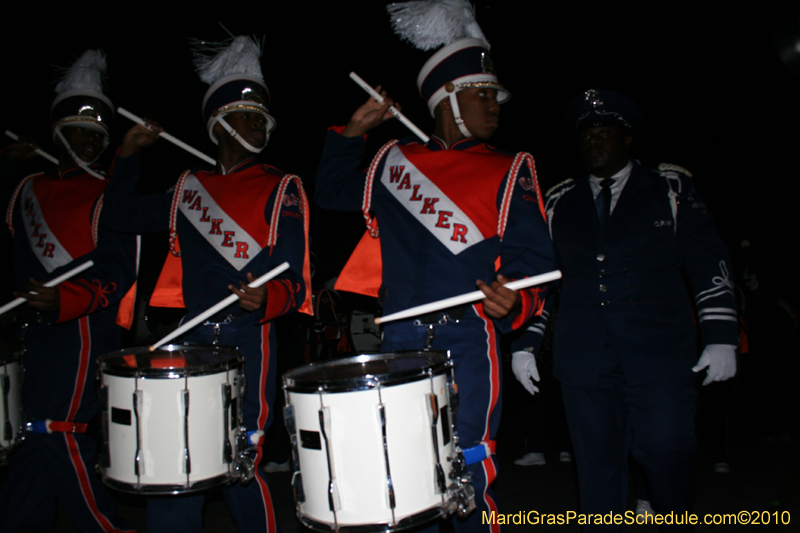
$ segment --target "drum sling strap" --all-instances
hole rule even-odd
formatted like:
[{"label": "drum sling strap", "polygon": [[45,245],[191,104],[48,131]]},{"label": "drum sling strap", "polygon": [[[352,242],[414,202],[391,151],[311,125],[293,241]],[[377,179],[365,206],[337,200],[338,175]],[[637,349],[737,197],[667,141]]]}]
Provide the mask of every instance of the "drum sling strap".
[{"label": "drum sling strap", "polygon": [[88,423],[81,423],[65,421],[53,421],[48,419],[28,422],[26,425],[26,431],[37,434],[47,434],[56,432],[65,433],[84,433],[87,431]]}]

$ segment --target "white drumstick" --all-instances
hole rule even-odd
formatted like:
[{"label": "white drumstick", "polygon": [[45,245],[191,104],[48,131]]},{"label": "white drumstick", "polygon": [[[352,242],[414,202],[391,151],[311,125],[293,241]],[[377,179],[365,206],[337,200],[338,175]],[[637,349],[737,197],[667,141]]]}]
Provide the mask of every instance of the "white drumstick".
[{"label": "white drumstick", "polygon": [[[485,299],[485,295],[482,291],[478,290],[473,292],[467,293],[414,307],[382,317],[376,318],[374,323],[379,324],[412,317],[453,307],[478,301]],[[563,276],[559,270],[555,270],[550,272],[510,282],[504,285],[507,288],[514,290],[520,290],[559,279]]]},{"label": "white drumstick", "polygon": [[[212,158],[203,153],[171,135],[163,131],[159,136],[183,149],[200,158],[211,165],[216,165],[216,161]],[[120,107],[116,110],[120,114],[140,125],[148,127],[146,123],[139,117]]]},{"label": "white drumstick", "polygon": [[[47,287],[53,287],[93,266],[95,264],[90,260],[82,264],[55,278],[46,282],[43,286]],[[0,307],[0,315],[28,301],[24,298],[19,297]],[[35,290],[30,292],[35,293]]]},{"label": "white drumstick", "polygon": [[[57,165],[59,164],[59,160],[49,154],[38,148],[34,150],[35,153]],[[5,133],[7,136],[16,141],[19,140],[17,135],[10,131],[6,129]]]},{"label": "white drumstick", "polygon": [[[189,330],[204,320],[232,304],[239,299],[239,295],[234,293],[219,302],[202,313],[181,326],[148,348],[152,351]],[[249,284],[248,287],[258,287],[265,284],[268,281],[289,268],[289,262],[284,262]]]},{"label": "white drumstick", "polygon": [[[388,110],[425,143],[429,142],[429,137],[404,115],[392,105]],[[354,72],[350,72],[349,76],[380,104],[384,105],[384,98],[359,76]]]}]

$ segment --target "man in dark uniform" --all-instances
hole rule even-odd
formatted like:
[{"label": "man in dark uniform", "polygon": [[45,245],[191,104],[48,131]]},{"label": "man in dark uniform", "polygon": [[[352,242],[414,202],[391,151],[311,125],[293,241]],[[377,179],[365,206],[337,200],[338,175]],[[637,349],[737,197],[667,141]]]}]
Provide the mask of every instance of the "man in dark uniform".
[{"label": "man in dark uniform", "polygon": [[[737,321],[728,253],[686,170],[664,163],[651,172],[630,159],[630,148],[642,116],[636,104],[614,92],[590,90],[571,103],[568,113],[569,126],[577,132],[581,156],[589,177],[562,182],[547,193],[546,209],[558,267],[563,274],[554,344],[554,374],[562,383],[564,401],[577,463],[582,512],[594,514],[623,513],[627,510],[629,453],[645,468],[654,510],[659,513],[691,511],[695,497],[695,418],[696,396],[694,373],[709,368],[704,384],[731,378],[736,372]],[[698,325],[704,349],[698,362],[696,344]],[[623,525],[605,525],[596,528],[622,529]],[[697,312],[697,327],[692,314],[693,305]]]}]

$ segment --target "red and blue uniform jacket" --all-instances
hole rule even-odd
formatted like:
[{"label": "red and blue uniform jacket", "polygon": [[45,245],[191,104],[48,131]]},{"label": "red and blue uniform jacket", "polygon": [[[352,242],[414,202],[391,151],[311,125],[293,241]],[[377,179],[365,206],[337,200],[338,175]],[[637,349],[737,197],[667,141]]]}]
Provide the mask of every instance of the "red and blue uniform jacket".
[{"label": "red and blue uniform jacket", "polygon": [[[362,240],[363,249],[377,251],[374,240],[380,237],[381,289],[385,296],[384,310],[386,314],[475,290],[475,282],[479,279],[491,284],[499,273],[517,280],[552,270],[554,259],[532,157],[526,154],[514,155],[497,150],[477,139],[465,139],[448,148],[436,137],[424,145],[412,138],[388,144],[377,154],[367,174],[359,169],[364,145],[364,138],[345,138],[335,131],[329,131],[317,177],[315,199],[321,207],[338,210],[363,210],[370,234]],[[522,311],[497,322],[502,332],[517,328],[542,309],[543,288],[522,291]]]},{"label": "red and blue uniform jacket", "polygon": [[103,205],[104,191],[108,182],[90,175],[81,169],[71,169],[59,175],[40,173],[25,177],[14,190],[6,210],[6,223],[14,238],[14,265],[17,290],[23,291],[30,278],[42,281],[50,280],[90,260],[94,262],[94,267],[59,285],[60,309],[49,313],[37,312],[25,305],[19,308],[19,321],[28,324],[26,336],[24,403],[28,417],[36,420],[48,418],[61,421],[87,421],[96,410],[94,389],[95,361],[98,356],[118,348],[120,329],[114,322],[129,326],[131,322],[121,323],[117,317],[118,303],[127,295],[132,301],[136,270],[138,248],[136,236],[113,232],[104,226],[103,220],[111,214]]},{"label": "red and blue uniform jacket", "polygon": [[[253,158],[241,163],[226,174],[202,170],[184,172],[175,188],[166,193],[139,197],[135,193],[139,174],[139,155],[118,158],[110,187],[106,194],[106,204],[114,204],[117,215],[110,223],[115,229],[135,232],[172,231],[171,251],[161,278],[151,301],[151,305],[179,307],[185,305],[190,319],[230,295],[229,285],[239,286],[248,272],[258,277],[286,260],[291,267],[283,274],[267,283],[269,297],[264,314],[258,318],[262,323],[295,310],[310,312],[310,278],[307,241],[308,217],[307,201],[299,178],[288,175]],[[234,303],[220,314],[239,311],[238,303]]]}]

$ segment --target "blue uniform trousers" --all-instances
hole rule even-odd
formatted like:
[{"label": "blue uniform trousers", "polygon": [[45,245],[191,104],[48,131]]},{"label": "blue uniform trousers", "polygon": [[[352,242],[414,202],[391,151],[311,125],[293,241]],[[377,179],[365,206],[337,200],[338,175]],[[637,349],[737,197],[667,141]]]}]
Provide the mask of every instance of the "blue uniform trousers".
[{"label": "blue uniform trousers", "polygon": [[[470,448],[482,442],[494,439],[500,422],[501,404],[501,362],[499,358],[498,335],[493,320],[480,316],[472,306],[458,323],[449,322],[434,327],[433,350],[449,350],[454,364],[455,381],[458,387],[459,402],[456,419],[459,442],[462,449]],[[490,486],[498,474],[498,464],[493,456],[479,463],[470,465],[466,468],[472,475],[472,483],[475,490],[476,510],[464,520],[453,519],[453,526],[457,532],[488,531],[499,532],[499,525],[482,524],[482,513],[498,512],[497,499]],[[381,350],[387,352],[398,350],[423,350],[428,330],[421,326],[414,326],[413,320],[387,325]]]},{"label": "blue uniform trousers", "polygon": [[[632,386],[628,385],[611,344],[607,341],[603,351],[597,389],[585,389],[562,385],[563,398],[573,444],[579,481],[581,513],[606,515],[610,512],[623,516],[628,509],[628,453],[645,471],[654,512],[661,514],[672,512],[677,516],[691,511],[696,494],[696,452],[695,423],[696,401],[695,377],[689,370],[686,377]],[[583,531],[624,531],[625,525],[586,525]],[[665,531],[691,530],[691,525],[662,525]]]},{"label": "blue uniform trousers", "polygon": [[54,433],[50,434],[29,434],[24,443],[13,455],[4,489],[0,518],[3,530],[9,533],[22,532],[49,532],[53,530],[56,510],[55,500],[59,501],[76,527],[84,533],[133,531],[115,515],[114,503],[94,470],[96,447],[92,438],[82,434]]},{"label": "blue uniform trousers", "polygon": [[[52,531],[57,500],[67,511],[70,518],[82,532],[107,532],[127,530],[128,526],[117,517],[113,501],[95,472],[96,447],[92,438],[83,434],[57,433],[48,434],[26,434],[26,439],[9,458],[8,477],[0,501],[0,521],[3,531]],[[88,423],[97,410],[96,389],[96,358],[118,348],[121,329],[115,325],[115,312],[99,312],[60,324],[39,324],[32,318],[25,339],[23,402],[28,420],[49,420]]]},{"label": "blue uniform trousers", "polygon": [[[244,424],[248,431],[267,430],[273,418],[272,407],[274,401],[276,382],[276,339],[274,327],[270,322],[259,326],[256,314],[246,314],[230,323],[220,325],[219,345],[236,346],[244,359],[247,388],[244,404]],[[259,466],[263,456],[262,446],[260,442],[251,453],[255,467],[254,478],[246,485],[239,482],[223,489],[227,505],[239,531],[273,533],[278,530],[269,488]],[[202,509],[205,497],[202,493],[182,496],[167,496],[148,499],[148,531],[176,533],[185,532],[202,532]],[[214,327],[209,325],[202,325],[180,338],[180,342],[211,344],[214,340]]]}]

